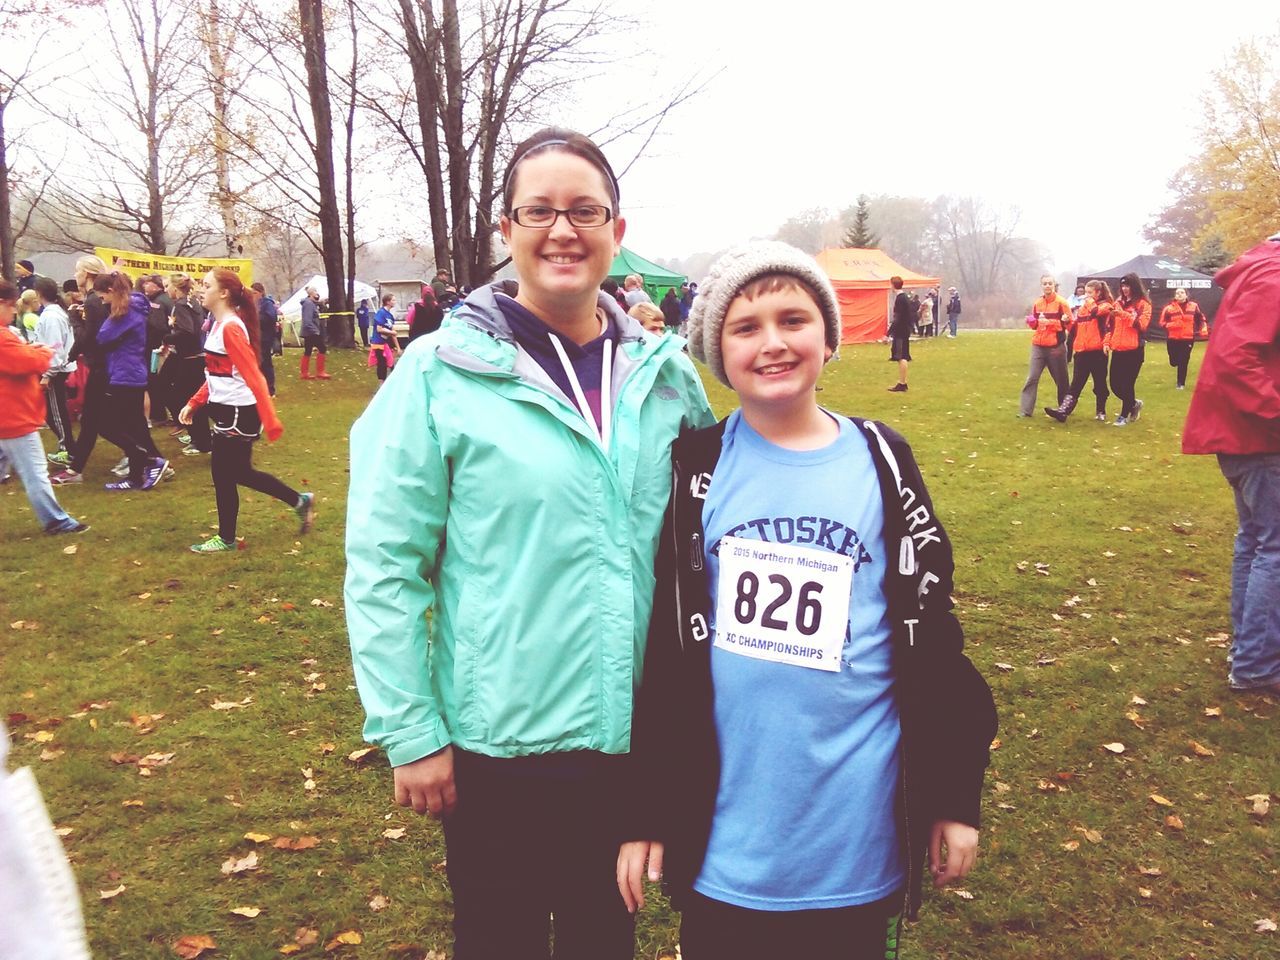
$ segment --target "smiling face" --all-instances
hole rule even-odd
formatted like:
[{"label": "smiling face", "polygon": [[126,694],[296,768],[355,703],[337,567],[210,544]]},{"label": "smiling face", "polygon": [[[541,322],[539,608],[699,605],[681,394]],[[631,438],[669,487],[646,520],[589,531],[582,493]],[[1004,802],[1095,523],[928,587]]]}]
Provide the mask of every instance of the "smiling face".
[{"label": "smiling face", "polygon": [[[619,249],[625,228],[624,220],[616,218],[599,227],[576,228],[561,214],[549,228],[523,227],[504,215],[500,225],[518,275],[521,300],[530,302],[542,313],[553,313],[595,302],[597,291]],[[552,149],[523,160],[516,169],[511,208],[529,205],[546,205],[561,210],[583,205],[597,205],[612,209],[613,199],[602,172],[580,156]]]},{"label": "smiling face", "polygon": [[814,403],[813,390],[824,365],[833,353],[825,340],[825,326],[821,312],[812,296],[794,281],[782,278],[774,289],[767,289],[751,297],[741,294],[733,300],[726,314],[721,334],[722,360],[729,383],[737,393],[744,410],[779,410],[797,403]]}]

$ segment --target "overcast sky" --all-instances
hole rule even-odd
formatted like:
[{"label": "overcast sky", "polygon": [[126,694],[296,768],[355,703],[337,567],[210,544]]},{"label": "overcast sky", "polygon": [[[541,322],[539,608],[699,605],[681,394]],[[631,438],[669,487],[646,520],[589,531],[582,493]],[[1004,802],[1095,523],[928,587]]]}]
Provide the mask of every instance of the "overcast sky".
[{"label": "overcast sky", "polygon": [[691,0],[645,0],[646,41],[656,53],[648,73],[637,63],[621,65],[580,96],[584,127],[629,86],[666,85],[698,65],[725,69],[708,89],[669,118],[662,134],[622,183],[629,246],[650,257],[678,257],[773,233],[786,218],[814,205],[842,209],[863,192],[934,197],[942,193],[969,194],[1021,208],[1024,233],[1047,245],[1057,270],[1105,267],[1147,250],[1141,228],[1166,200],[1166,180],[1195,152],[1200,94],[1236,42],[1276,30],[1280,9],[1262,0],[1050,2],[840,4],[807,0],[768,4]]}]

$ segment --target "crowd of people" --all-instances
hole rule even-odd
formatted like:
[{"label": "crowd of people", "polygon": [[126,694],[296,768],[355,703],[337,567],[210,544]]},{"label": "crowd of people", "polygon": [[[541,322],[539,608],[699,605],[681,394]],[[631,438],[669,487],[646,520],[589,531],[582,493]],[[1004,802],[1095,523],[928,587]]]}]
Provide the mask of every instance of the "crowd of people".
[{"label": "crowd of people", "polygon": [[[78,533],[88,529],[63,511],[52,488],[81,483],[100,435],[124,454],[104,488],[110,492],[149,491],[177,473],[152,439],[153,428],[169,426],[189,458],[208,454],[219,518],[219,534],[190,547],[199,554],[237,549],[238,487],[245,486],[272,495],[294,508],[306,533],[314,520],[314,496],[288,488],[277,479],[251,468],[251,444],[264,432],[274,441],[283,430],[272,405],[275,383],[272,357],[279,352],[279,313],[259,282],[247,288],[233,271],[215,268],[204,277],[146,275],[136,279],[90,254],[76,261],[74,278],[61,285],[37,274],[31,261],[21,261],[17,283],[0,283],[0,382],[4,413],[0,415],[0,482],[17,472],[43,530],[49,533]],[[46,426],[56,439],[56,449],[46,454],[39,433]]]}]

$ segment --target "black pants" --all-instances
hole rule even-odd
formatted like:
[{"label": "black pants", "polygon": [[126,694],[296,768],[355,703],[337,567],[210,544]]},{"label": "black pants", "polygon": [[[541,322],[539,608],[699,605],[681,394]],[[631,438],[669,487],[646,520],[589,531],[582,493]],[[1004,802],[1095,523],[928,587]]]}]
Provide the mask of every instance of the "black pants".
[{"label": "black pants", "polygon": [[[216,403],[208,403],[212,434],[211,472],[218,512],[219,536],[228,544],[235,542],[239,505],[238,487],[243,486],[275,498],[293,507],[299,503],[299,493],[274,476],[254,469],[252,465],[252,445],[262,426],[255,406],[234,406]],[[246,436],[226,432],[232,429],[237,430]]]},{"label": "black pants", "polygon": [[370,344],[369,341],[369,326],[367,323],[359,324],[359,333],[361,342],[364,348],[368,348]]},{"label": "black pants", "polygon": [[261,356],[260,365],[260,369],[268,385],[268,391],[270,396],[275,396],[276,391],[274,366],[271,351],[264,345],[260,352]]},{"label": "black pants", "polygon": [[[205,361],[202,354],[177,361],[179,365],[176,378],[176,394],[180,410],[203,385],[205,381]],[[202,407],[193,414],[188,431],[191,438],[190,447],[208,453],[212,448],[207,407]]]},{"label": "black pants", "polygon": [[634,920],[627,911],[615,884],[619,834],[613,819],[618,809],[616,774],[619,758],[590,753],[553,754],[500,761],[454,749],[458,806],[444,821],[448,875],[454,899],[454,960],[546,960],[551,954],[548,942],[552,913],[555,926],[555,960],[631,960],[634,952]]},{"label": "black pants", "polygon": [[122,450],[129,460],[129,482],[138,487],[142,482],[149,462],[155,454],[146,423],[143,409],[144,387],[108,385],[105,397],[105,409],[100,428],[101,435]]},{"label": "black pants", "polygon": [[67,401],[66,382],[69,374],[63,373],[51,374],[46,390],[46,423],[58,439],[58,444],[60,449],[69,451],[74,439],[71,434],[71,422]]},{"label": "black pants", "polygon": [[1106,383],[1107,377],[1107,355],[1101,350],[1075,352],[1072,379],[1067,392],[1078,400],[1088,380],[1092,377],[1094,394],[1096,401],[1096,413],[1104,414],[1109,393]]},{"label": "black pants", "polygon": [[378,381],[385,381],[388,373],[388,368],[387,357],[385,348],[379,348],[375,355],[376,373]]},{"label": "black pants", "polygon": [[73,448],[71,469],[76,472],[83,472],[96,444],[106,412],[107,377],[104,363],[97,363],[91,367],[89,375],[84,386],[84,394],[80,422],[80,431]]},{"label": "black pants", "polygon": [[[178,415],[187,398],[180,396],[179,384],[183,362],[176,355],[170,355],[163,362],[157,375],[157,386],[156,393],[152,395],[152,420],[160,419],[159,415],[162,410],[164,416],[176,423],[178,419]],[[157,407],[157,398],[161,406]]]},{"label": "black pants", "polygon": [[852,907],[779,912],[748,909],[720,902],[695,893],[684,908],[680,937],[681,953],[685,960],[773,960],[784,957],[802,957],[806,960],[881,960],[897,958],[902,898],[901,892],[874,903]]},{"label": "black pants", "polygon": [[1142,363],[1142,356],[1139,350],[1112,351],[1110,368],[1110,381],[1111,389],[1122,402],[1121,416],[1127,418],[1131,416],[1135,407],[1136,383]]},{"label": "black pants", "polygon": [[325,339],[322,335],[306,335],[304,338],[304,355],[309,358],[312,354],[313,350],[318,350],[319,354],[324,355],[327,353],[327,347]]},{"label": "black pants", "polygon": [[1170,366],[1175,367],[1177,372],[1177,383],[1179,387],[1185,386],[1188,365],[1193,349],[1194,341],[1169,339],[1166,343]]}]

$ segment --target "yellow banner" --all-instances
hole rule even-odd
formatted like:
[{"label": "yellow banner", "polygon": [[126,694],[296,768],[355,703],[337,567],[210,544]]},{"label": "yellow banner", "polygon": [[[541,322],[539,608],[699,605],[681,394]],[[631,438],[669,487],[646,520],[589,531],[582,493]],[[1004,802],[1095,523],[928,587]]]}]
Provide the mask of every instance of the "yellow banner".
[{"label": "yellow banner", "polygon": [[202,279],[213,268],[224,268],[236,273],[246,286],[252,283],[252,261],[248,259],[197,257],[178,257],[102,247],[95,247],[95,253],[108,265],[121,270],[135,280],[144,275],[159,274],[166,277],[174,273],[186,273],[194,279]]}]

